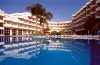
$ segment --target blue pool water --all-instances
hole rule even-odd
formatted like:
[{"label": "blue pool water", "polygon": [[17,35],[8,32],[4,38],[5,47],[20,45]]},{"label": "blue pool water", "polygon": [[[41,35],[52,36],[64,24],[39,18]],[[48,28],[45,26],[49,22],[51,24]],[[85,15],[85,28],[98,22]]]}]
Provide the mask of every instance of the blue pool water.
[{"label": "blue pool water", "polygon": [[16,42],[18,41],[14,42],[3,42],[5,43],[0,42],[0,65],[100,65],[100,41],[98,40],[93,40],[77,39],[72,39],[56,38],[53,38],[49,39],[34,39],[26,41],[27,40]]}]

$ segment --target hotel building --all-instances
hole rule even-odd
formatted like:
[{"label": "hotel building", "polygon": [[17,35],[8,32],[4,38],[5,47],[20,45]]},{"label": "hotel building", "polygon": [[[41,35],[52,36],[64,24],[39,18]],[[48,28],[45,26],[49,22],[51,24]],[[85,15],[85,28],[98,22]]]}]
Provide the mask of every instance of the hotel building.
[{"label": "hotel building", "polygon": [[84,25],[87,20],[93,17],[97,20],[93,22],[99,21],[98,22],[100,21],[100,0],[90,0],[90,1],[86,3],[87,4],[83,6],[76,14],[72,15],[72,27],[75,31],[76,34],[81,35],[88,34],[89,32],[90,31],[86,30]]},{"label": "hotel building", "polygon": [[64,30],[65,33],[69,31],[71,31],[71,21],[67,21],[63,22],[48,22],[48,25],[50,29],[50,31],[47,31],[51,33],[53,31],[57,31],[58,32]]},{"label": "hotel building", "polygon": [[[37,16],[31,16],[31,13],[26,12],[22,13],[19,13],[7,14],[0,10],[0,41],[4,41],[11,40],[9,41],[22,39],[23,41],[23,38],[21,37],[17,37],[19,38],[15,37],[16,36],[31,36],[36,30],[39,31],[41,30],[39,29],[44,29],[42,27],[44,26],[40,26],[39,18],[38,20],[36,17]],[[3,40],[3,37],[1,36],[6,36],[5,39],[6,40]],[[14,37],[10,37],[10,36],[15,36]]]}]

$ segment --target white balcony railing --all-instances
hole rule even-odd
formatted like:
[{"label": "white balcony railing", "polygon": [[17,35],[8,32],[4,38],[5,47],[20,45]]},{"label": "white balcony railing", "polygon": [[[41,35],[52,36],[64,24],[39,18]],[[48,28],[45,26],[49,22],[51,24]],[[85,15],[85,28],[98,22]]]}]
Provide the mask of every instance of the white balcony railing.
[{"label": "white balcony railing", "polygon": [[100,14],[99,16],[96,16],[96,18],[100,18]]},{"label": "white balcony railing", "polygon": [[4,21],[2,20],[0,20],[0,23],[4,23]]},{"label": "white balcony railing", "polygon": [[32,30],[36,30],[36,28],[32,28]]},{"label": "white balcony railing", "polygon": [[4,29],[4,27],[0,27],[0,29]]},{"label": "white balcony railing", "polygon": [[11,24],[4,24],[4,27],[11,27]]},{"label": "white balcony railing", "polygon": [[11,21],[11,18],[3,18],[3,20]]},{"label": "white balcony railing", "polygon": [[75,31],[82,31],[86,29],[84,28],[80,29],[76,29]]},{"label": "white balcony railing", "polygon": [[98,7],[97,9],[96,7],[96,11],[100,11],[100,7]]},{"label": "white balcony railing", "polygon": [[36,16],[33,16],[33,18],[36,18]]},{"label": "white balcony railing", "polygon": [[26,24],[22,21],[19,21],[19,23]]},{"label": "white balcony railing", "polygon": [[86,17],[92,16],[91,15],[91,14],[87,14]]},{"label": "white balcony railing", "polygon": [[97,12],[95,11],[91,12],[89,13],[91,14],[95,14]]},{"label": "white balcony railing", "polygon": [[12,19],[12,22],[18,22],[18,20]]},{"label": "white balcony railing", "polygon": [[97,4],[92,4],[94,5],[90,5],[91,8],[95,7]]},{"label": "white balcony railing", "polygon": [[86,11],[87,11],[91,10],[91,6],[90,8],[87,8]]},{"label": "white balcony railing", "polygon": [[20,26],[17,28],[24,29],[24,27],[22,26]]},{"label": "white balcony railing", "polygon": [[12,25],[13,28],[18,28],[18,25]]},{"label": "white balcony railing", "polygon": [[100,0],[97,0],[96,3],[100,3]]},{"label": "white balcony railing", "polygon": [[0,16],[4,16],[4,14],[0,12]]},{"label": "white balcony railing", "polygon": [[36,26],[36,24],[32,24],[32,26]]},{"label": "white balcony railing", "polygon": [[36,22],[36,20],[32,20],[32,22]]},{"label": "white balcony railing", "polygon": [[36,22],[39,23],[40,25],[40,22]]}]

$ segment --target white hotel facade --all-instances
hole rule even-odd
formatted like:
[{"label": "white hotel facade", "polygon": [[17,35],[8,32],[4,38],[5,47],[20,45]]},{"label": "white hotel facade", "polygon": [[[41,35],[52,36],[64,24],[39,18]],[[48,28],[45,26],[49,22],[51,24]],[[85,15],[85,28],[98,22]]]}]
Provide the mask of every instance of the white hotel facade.
[{"label": "white hotel facade", "polygon": [[[23,40],[23,37],[22,38],[20,37],[9,37],[11,36],[31,36],[36,30],[39,31],[41,30],[43,26],[40,26],[39,18],[38,20],[36,17],[37,16],[31,16],[31,14],[27,12],[21,13],[7,14],[0,10],[0,40],[1,42],[11,40],[9,41],[16,40]],[[3,37],[3,36],[6,36],[5,41]]]},{"label": "white hotel facade", "polygon": [[[37,16],[31,16],[31,13],[26,12],[20,13],[7,14],[0,10],[0,41],[4,40],[3,39],[2,35],[3,36],[30,36],[37,30],[38,31],[42,31],[43,29],[43,25],[40,25],[40,20],[35,17]],[[47,32],[58,31],[65,30],[65,33],[67,31],[71,31],[71,21],[67,21],[63,22],[48,22],[49,25],[48,25],[50,29],[51,30]],[[10,41],[14,40],[18,40],[18,38],[10,37],[9,37],[6,39],[5,40],[9,39]],[[23,38],[22,39],[23,41]]]},{"label": "white hotel facade", "polygon": [[86,30],[84,25],[87,19],[88,20],[90,18],[95,17],[96,21],[93,21],[96,22],[97,21],[100,22],[100,0],[90,0],[90,1],[86,3],[87,4],[83,6],[76,14],[72,15],[72,28],[75,30],[76,34],[81,35],[88,34],[88,31]]},{"label": "white hotel facade", "polygon": [[58,32],[64,30],[65,33],[69,31],[71,32],[71,21],[63,21],[61,22],[48,22],[48,25],[50,29],[51,30],[46,32],[48,32],[51,33],[49,32],[56,31]]},{"label": "white hotel facade", "polygon": [[0,32],[1,34],[0,35],[4,36],[3,35],[7,36],[18,35],[28,35],[34,33],[35,30],[36,32],[36,28],[37,26],[37,30],[40,31],[40,24],[39,19],[36,19],[36,16],[31,17],[31,14],[26,12],[24,13],[19,13],[9,14],[3,13],[1,10],[0,15]]}]

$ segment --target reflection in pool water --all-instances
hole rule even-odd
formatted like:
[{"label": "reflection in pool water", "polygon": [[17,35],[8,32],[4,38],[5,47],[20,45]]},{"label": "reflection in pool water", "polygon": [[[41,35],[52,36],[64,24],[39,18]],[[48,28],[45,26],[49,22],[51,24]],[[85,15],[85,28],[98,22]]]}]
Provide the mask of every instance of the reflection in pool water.
[{"label": "reflection in pool water", "polygon": [[99,40],[92,40],[76,39],[72,39],[56,38],[52,38],[47,40],[45,39],[35,39],[25,40],[21,40],[22,38],[21,39],[20,37],[20,41],[16,41],[15,43],[8,40],[10,42],[7,42],[7,41],[2,44],[0,44],[0,65],[99,65],[100,63],[100,47]]}]

